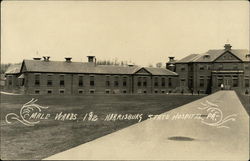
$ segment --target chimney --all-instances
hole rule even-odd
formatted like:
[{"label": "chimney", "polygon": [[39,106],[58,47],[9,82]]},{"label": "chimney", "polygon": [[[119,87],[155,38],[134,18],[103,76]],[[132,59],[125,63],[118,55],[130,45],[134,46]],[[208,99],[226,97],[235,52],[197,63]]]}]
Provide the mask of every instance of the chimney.
[{"label": "chimney", "polygon": [[175,57],[171,56],[169,58],[169,62],[173,62]]},{"label": "chimney", "polygon": [[170,56],[169,58],[169,62],[166,63],[166,68],[174,72],[175,72],[175,62],[174,58],[176,57]]},{"label": "chimney", "polygon": [[34,57],[33,60],[41,60],[41,58],[39,57]]},{"label": "chimney", "polygon": [[66,62],[69,62],[67,63],[71,62],[72,57],[65,57]]},{"label": "chimney", "polygon": [[44,60],[45,61],[49,61],[50,57],[51,56],[43,56]]},{"label": "chimney", "polygon": [[[87,56],[88,58],[88,62],[92,62],[93,64],[95,56]],[[95,61],[96,61],[96,60],[95,59]]]},{"label": "chimney", "polygon": [[233,47],[229,44],[225,44],[224,46],[225,50],[231,50],[231,47]]}]

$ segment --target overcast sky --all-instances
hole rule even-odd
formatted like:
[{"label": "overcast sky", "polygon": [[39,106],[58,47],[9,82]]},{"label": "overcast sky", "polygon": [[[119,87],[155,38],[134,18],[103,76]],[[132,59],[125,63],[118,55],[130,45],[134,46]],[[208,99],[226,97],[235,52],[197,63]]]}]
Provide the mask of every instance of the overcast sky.
[{"label": "overcast sky", "polygon": [[136,64],[145,66],[159,62],[164,62],[168,61],[168,56],[174,56],[179,59],[189,54],[196,53],[203,53],[210,49],[221,49],[228,40],[234,48],[249,49],[249,3],[246,1],[207,1],[203,2],[199,1],[190,1],[192,2],[180,1],[176,2],[170,1],[158,1],[154,2],[150,1],[107,1],[103,2],[99,1],[75,1],[71,2],[67,1],[40,1],[36,2],[32,1],[22,1],[20,2],[14,1],[4,2],[1,5],[1,63],[13,63],[20,62],[24,59],[31,59],[37,55],[37,50],[39,56],[47,55],[51,56],[51,60],[64,60],[65,55],[73,57],[72,61],[87,61],[86,55],[94,55],[100,60],[111,59],[125,60],[135,62]]}]

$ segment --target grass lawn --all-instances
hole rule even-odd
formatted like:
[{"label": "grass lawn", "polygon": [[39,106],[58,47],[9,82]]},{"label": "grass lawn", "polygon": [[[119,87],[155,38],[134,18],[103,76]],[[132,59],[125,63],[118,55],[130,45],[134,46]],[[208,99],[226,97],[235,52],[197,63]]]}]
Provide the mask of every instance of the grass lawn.
[{"label": "grass lawn", "polygon": [[[136,123],[139,121],[137,120],[128,120],[106,121],[102,121],[108,113],[128,114],[143,114],[143,120],[147,119],[147,114],[159,114],[175,108],[203,97],[204,96],[178,95],[96,95],[74,96],[33,96],[17,95],[13,96],[9,95],[1,95],[1,159],[11,160],[14,159],[42,159],[49,156],[95,139],[113,132]],[[39,99],[36,103],[43,106],[49,106],[49,109],[44,109],[45,113],[49,113],[52,115],[62,112],[67,113],[76,113],[83,116],[87,113],[91,111],[98,115],[98,120],[94,122],[82,121],[60,121],[56,120],[52,117],[47,120],[43,120],[34,126],[26,126],[17,121],[14,120],[12,124],[6,124],[5,117],[7,114],[12,112],[18,114],[23,104],[31,100],[32,97]]]},{"label": "grass lawn", "polygon": [[249,116],[250,114],[250,95],[244,95],[241,93],[236,91],[237,94],[241,102],[245,108],[248,114]]}]

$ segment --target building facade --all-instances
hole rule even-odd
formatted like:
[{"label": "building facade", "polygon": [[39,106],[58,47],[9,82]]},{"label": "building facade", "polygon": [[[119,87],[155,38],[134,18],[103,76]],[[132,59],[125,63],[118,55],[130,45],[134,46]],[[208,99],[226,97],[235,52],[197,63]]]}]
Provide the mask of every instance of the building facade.
[{"label": "building facade", "polygon": [[249,51],[244,49],[232,49],[231,44],[225,44],[224,49],[210,50],[202,54],[191,54],[179,60],[175,60],[174,57],[169,57],[169,61],[166,65],[167,69],[161,68],[142,67],[130,65],[125,67],[121,66],[101,65],[97,65],[95,57],[90,55],[87,62],[72,62],[70,58],[65,58],[65,61],[52,61],[46,56],[42,61],[39,57],[32,60],[24,60],[21,65],[15,65],[10,67],[5,74],[5,90],[13,92],[17,92],[29,94],[113,94],[148,94],[181,93],[200,93],[209,94],[217,91],[221,89],[228,89],[237,90],[243,93],[250,93],[250,58]]},{"label": "building facade", "polygon": [[171,57],[167,64],[167,68],[179,74],[179,81],[180,89],[185,92],[204,93],[209,94],[213,92],[217,91],[221,89],[226,89],[238,90],[244,93],[249,93],[250,75],[250,58],[249,51],[244,49],[232,49],[232,46],[229,44],[225,44],[224,49],[210,50],[203,54],[192,54],[187,56],[180,60],[176,61]]},{"label": "building facade", "polygon": [[89,56],[88,62],[72,62],[70,58],[65,58],[65,61],[52,61],[48,59],[50,58],[45,56],[43,60],[36,58],[33,60],[24,60],[20,68],[16,68],[15,72],[7,71],[6,74],[6,89],[10,91],[12,90],[27,94],[72,94],[76,95],[89,94],[152,94],[160,94],[171,93],[178,85],[178,74],[167,69],[161,68],[156,68],[142,67],[130,65],[125,67],[121,66],[101,65],[96,65],[96,60],[93,56]]}]

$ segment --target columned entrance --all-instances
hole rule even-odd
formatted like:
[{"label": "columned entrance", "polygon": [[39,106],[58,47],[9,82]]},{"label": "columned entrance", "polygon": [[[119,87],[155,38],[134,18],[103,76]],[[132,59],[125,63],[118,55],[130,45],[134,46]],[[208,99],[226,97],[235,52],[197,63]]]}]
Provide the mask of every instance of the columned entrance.
[{"label": "columned entrance", "polygon": [[244,75],[243,71],[212,71],[212,91],[214,92],[221,89],[222,86],[224,90],[229,90],[233,89],[238,88],[241,86],[241,77],[243,73]]}]

